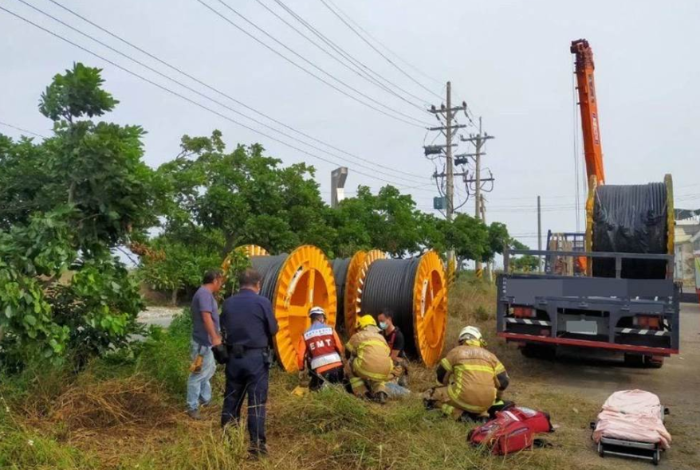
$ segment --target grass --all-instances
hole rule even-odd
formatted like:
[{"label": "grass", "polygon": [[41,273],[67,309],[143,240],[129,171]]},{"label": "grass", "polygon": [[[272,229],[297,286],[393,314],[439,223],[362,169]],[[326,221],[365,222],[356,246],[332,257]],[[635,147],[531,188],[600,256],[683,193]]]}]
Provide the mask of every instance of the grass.
[{"label": "grass", "polygon": [[396,469],[415,470],[428,468],[489,470],[629,468],[624,461],[597,458],[590,443],[588,425],[600,405],[538,384],[538,375],[546,373],[546,364],[525,362],[515,348],[493,338],[494,288],[477,282],[460,280],[451,291],[447,347],[454,345],[459,328],[469,323],[481,326],[491,349],[501,358],[514,379],[508,397],[520,404],[549,411],[560,428],[547,438],[555,447],[499,458],[470,447],[465,440],[469,426],[443,418],[438,412],[425,412],[420,393],[434,383],[434,371],[414,364],[411,369],[411,385],[415,393],[408,398],[383,406],[358,400],[338,388],[298,397],[291,392],[298,383],[296,376],[272,371],[268,412],[268,436],[271,459],[254,463],[246,460],[247,437],[242,429],[220,430],[218,417],[223,389],[223,373],[214,376],[216,404],[203,411],[207,419],[199,423],[188,420],[183,410],[184,390],[187,373],[190,325],[187,314],[177,319],[168,331],[156,331],[151,338],[133,350],[96,361],[77,375],[69,370],[47,370],[36,364],[17,377],[0,377],[0,469],[172,469],[176,470],[261,469]]}]

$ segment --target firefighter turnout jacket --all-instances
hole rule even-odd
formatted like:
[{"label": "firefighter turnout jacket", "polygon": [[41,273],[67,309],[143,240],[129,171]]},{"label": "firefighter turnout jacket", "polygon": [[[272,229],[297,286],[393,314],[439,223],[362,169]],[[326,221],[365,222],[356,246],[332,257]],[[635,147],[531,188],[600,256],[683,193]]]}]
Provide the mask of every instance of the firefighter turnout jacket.
[{"label": "firefighter turnout jacket", "polygon": [[376,326],[368,326],[353,335],[350,339],[346,346],[347,350],[354,358],[352,364],[353,372],[358,376],[364,379],[383,382],[389,380],[392,371],[394,367],[393,362],[390,356],[391,351],[385,339]]},{"label": "firefighter turnout jacket", "polygon": [[298,366],[300,370],[304,369],[307,358],[311,369],[317,373],[320,374],[332,369],[342,366],[343,345],[334,329],[324,323],[316,322],[303,334],[298,343],[297,352]]},{"label": "firefighter turnout jacket", "polygon": [[447,393],[451,401],[464,411],[474,414],[481,414],[487,411],[494,403],[498,394],[508,386],[509,379],[505,368],[496,356],[482,347],[466,345],[461,345],[451,350],[440,363],[438,370],[438,380],[447,387]]}]

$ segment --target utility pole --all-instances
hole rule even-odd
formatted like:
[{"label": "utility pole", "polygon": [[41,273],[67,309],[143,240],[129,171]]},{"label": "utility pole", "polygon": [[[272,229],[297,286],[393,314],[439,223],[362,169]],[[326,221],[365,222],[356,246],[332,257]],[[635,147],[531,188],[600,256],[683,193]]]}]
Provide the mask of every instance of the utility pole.
[{"label": "utility pole", "polygon": [[[463,111],[466,113],[466,103],[462,102],[461,106],[452,107],[451,82],[448,81],[446,85],[446,106],[442,105],[439,109],[432,105],[429,112],[436,115],[439,121],[442,116],[445,124],[437,127],[428,128],[429,131],[442,131],[446,138],[444,146],[433,145],[424,147],[425,155],[444,155],[446,160],[445,170],[444,174],[438,175],[437,172],[433,175],[436,179],[440,176],[446,178],[445,199],[445,216],[448,221],[452,220],[455,206],[454,201],[454,170],[453,147],[457,145],[452,143],[453,140],[454,130],[467,127],[455,122],[455,111]],[[448,264],[454,266],[455,260],[454,250],[450,250],[447,254],[448,260]]]},{"label": "utility pole", "polygon": [[[480,194],[480,211],[481,219],[484,224],[487,224],[486,217],[486,211],[484,198],[483,194]],[[491,282],[491,268],[490,263],[487,262],[486,267],[485,273],[486,275],[485,277],[488,282]]]},{"label": "utility pole", "polygon": [[[475,148],[474,154],[465,154],[468,156],[473,156],[475,163],[475,174],[473,180],[475,183],[475,217],[477,220],[481,220],[485,223],[485,218],[482,219],[482,205],[481,186],[484,181],[481,177],[481,158],[484,153],[482,152],[484,144],[489,140],[495,137],[482,132],[482,119],[480,116],[479,121],[479,133],[466,138],[462,137],[461,140],[465,142],[469,142],[473,144]],[[476,271],[477,277],[480,277],[482,272],[482,262],[477,260],[476,265]],[[488,179],[491,181],[494,179],[490,178]]]},{"label": "utility pole", "polygon": [[[446,137],[446,170],[447,174],[446,179],[446,197],[447,201],[446,208],[446,217],[448,221],[452,220],[454,208],[454,186],[452,142],[452,125],[453,113],[451,107],[451,82],[448,81],[446,85],[446,129],[445,133]],[[448,259],[452,260],[454,256],[454,252],[451,250],[448,254]]]},{"label": "utility pole", "polygon": [[[542,245],[541,222],[541,199],[539,195],[537,197],[537,231],[538,251],[542,251]],[[542,272],[542,257],[538,254],[538,268],[539,272]]]}]

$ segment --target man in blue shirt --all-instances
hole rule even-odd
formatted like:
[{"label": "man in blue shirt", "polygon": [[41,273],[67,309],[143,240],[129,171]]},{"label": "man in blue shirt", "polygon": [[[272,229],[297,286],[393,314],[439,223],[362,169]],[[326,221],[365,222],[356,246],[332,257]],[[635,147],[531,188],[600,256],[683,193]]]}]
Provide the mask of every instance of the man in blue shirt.
[{"label": "man in blue shirt", "polygon": [[202,419],[199,410],[200,404],[207,405],[211,400],[212,396],[210,380],[215,372],[216,366],[211,347],[221,344],[218,309],[214,294],[220,290],[224,281],[222,273],[217,270],[206,271],[203,280],[203,284],[196,292],[192,300],[191,309],[193,328],[191,344],[191,354],[192,364],[187,386],[187,401],[188,413],[191,418],[198,420]]},{"label": "man in blue shirt", "polygon": [[226,365],[226,386],[221,421],[223,427],[232,422],[236,425],[240,422],[241,409],[246,393],[248,397],[248,417],[247,422],[250,439],[250,451],[253,456],[267,455],[265,428],[265,420],[269,370],[271,362],[271,355],[269,347],[279,327],[273,313],[270,301],[259,294],[261,285],[261,275],[253,269],[247,269],[239,277],[241,291],[225,300],[222,310],[222,329],[226,334],[226,343],[229,353],[229,359]]}]

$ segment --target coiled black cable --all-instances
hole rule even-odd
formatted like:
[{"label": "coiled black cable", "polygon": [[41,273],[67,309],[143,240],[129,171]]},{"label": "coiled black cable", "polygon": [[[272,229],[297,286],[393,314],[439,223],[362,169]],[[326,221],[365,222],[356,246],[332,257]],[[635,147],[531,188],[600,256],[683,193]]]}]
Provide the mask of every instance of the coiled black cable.
[{"label": "coiled black cable", "polygon": [[282,268],[289,255],[285,253],[275,256],[254,256],[250,258],[252,268],[256,270],[262,277],[260,295],[264,296],[274,304],[275,291],[279,275]]},{"label": "coiled black cable", "polygon": [[[592,235],[593,251],[603,252],[666,254],[668,249],[668,205],[666,183],[650,183],[642,185],[604,185],[597,188],[594,201]],[[622,259],[622,278],[639,278],[662,279],[666,277],[666,261],[648,260]],[[615,259],[593,259],[593,275],[600,277],[615,277]]]},{"label": "coiled black cable", "polygon": [[415,356],[417,350],[414,339],[413,302],[414,285],[420,258],[410,258],[408,259],[383,259],[374,261],[369,268],[364,285],[362,297],[362,313],[376,316],[386,309],[391,310],[394,315],[394,324],[404,333],[406,352]]},{"label": "coiled black cable", "polygon": [[341,259],[333,259],[332,264],[336,288],[337,301],[336,322],[336,329],[343,330],[345,322],[344,309],[345,287],[349,265],[352,258],[343,258]]}]

